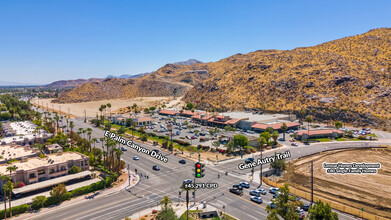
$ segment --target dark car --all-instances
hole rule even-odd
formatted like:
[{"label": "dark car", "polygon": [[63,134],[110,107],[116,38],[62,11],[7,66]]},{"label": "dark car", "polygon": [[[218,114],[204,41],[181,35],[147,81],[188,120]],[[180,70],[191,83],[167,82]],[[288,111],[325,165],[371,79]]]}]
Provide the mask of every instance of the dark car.
[{"label": "dark car", "polygon": [[151,168],[154,170],[159,171],[160,169],[161,168],[157,165],[155,165]]},{"label": "dark car", "polygon": [[240,189],[238,190],[243,190],[243,186],[239,184],[235,185],[233,185],[233,188]]},{"label": "dark car", "polygon": [[300,207],[305,211],[308,211],[309,209],[309,205],[308,204],[304,204],[303,202],[303,206]]},{"label": "dark car", "polygon": [[186,164],[186,161],[183,159],[178,161],[180,162],[178,163],[182,164]]},{"label": "dark car", "polygon": [[247,158],[245,161],[245,163],[252,163],[254,160],[254,158]]},{"label": "dark car", "polygon": [[230,187],[229,192],[233,193],[237,195],[243,195],[243,192],[240,190],[236,188],[231,188]]},{"label": "dark car", "polygon": [[285,141],[285,139],[283,138],[279,138],[278,141]]},{"label": "dark car", "polygon": [[157,153],[159,153],[159,150],[157,149],[153,149],[155,150],[151,150]]}]

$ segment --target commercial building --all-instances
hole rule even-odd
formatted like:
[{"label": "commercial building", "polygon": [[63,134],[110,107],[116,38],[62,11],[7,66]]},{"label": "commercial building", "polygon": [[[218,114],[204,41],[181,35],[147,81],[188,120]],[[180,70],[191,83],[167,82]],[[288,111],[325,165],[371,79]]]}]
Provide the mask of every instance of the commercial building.
[{"label": "commercial building", "polygon": [[177,116],[181,113],[179,111],[169,110],[160,110],[159,113],[160,115],[171,116]]},{"label": "commercial building", "polygon": [[138,114],[136,115],[129,116],[125,115],[116,115],[112,117],[112,119],[113,123],[125,126],[128,119],[132,119],[136,124],[138,126],[151,124],[152,123],[154,119],[148,115],[144,114]]},{"label": "commercial building", "polygon": [[285,123],[288,129],[286,130],[298,130],[301,125],[299,122],[280,122],[271,124],[256,123],[251,126],[251,130],[253,130],[259,132],[264,132],[267,128],[271,128],[274,130],[279,131],[277,132],[282,132],[281,128],[283,125],[283,123]]},{"label": "commercial building", "polygon": [[35,149],[30,147],[18,145],[0,145],[0,164],[3,164],[14,159],[19,160],[23,158],[34,157],[39,156],[40,152],[38,149]]},{"label": "commercial building", "polygon": [[[47,155],[47,157],[43,158],[38,157],[30,158],[25,157],[18,162],[12,163],[12,166],[18,167],[17,168],[16,172],[12,172],[11,175],[13,183],[22,182],[26,185],[32,184],[43,181],[53,179],[58,177],[67,175],[71,167],[74,166],[80,167],[83,172],[89,170],[89,157],[79,153],[75,152],[67,152],[65,153],[60,153]],[[4,164],[5,165],[0,165],[0,175],[10,175],[6,168],[11,165]],[[2,187],[2,182],[0,184]]]},{"label": "commercial building", "polygon": [[319,129],[317,130],[312,130],[308,131],[308,130],[299,131],[295,133],[298,140],[305,140],[315,138],[335,138],[343,136],[344,131],[333,129]]},{"label": "commercial building", "polygon": [[1,136],[5,138],[0,139],[0,145],[12,144],[27,145],[31,145],[35,142],[39,142],[43,143],[49,138],[53,136],[53,135],[42,129],[38,129],[36,125],[30,121],[25,121],[21,122],[6,122],[2,124],[2,132]]}]

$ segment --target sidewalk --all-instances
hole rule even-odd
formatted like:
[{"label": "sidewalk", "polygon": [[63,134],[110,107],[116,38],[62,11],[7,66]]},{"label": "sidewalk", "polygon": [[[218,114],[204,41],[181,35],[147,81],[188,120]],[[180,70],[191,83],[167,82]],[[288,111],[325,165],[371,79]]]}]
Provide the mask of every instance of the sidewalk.
[{"label": "sidewalk", "polygon": [[[152,210],[160,211],[161,210],[161,206],[156,207],[158,208],[150,208],[143,210],[140,211],[128,217],[132,220],[139,220],[145,216],[146,215],[148,215],[152,213]],[[219,211],[217,208],[209,204],[206,204],[206,208],[203,208],[203,204],[202,203],[198,203],[194,206],[189,204],[189,210],[198,210],[206,212],[211,211]],[[186,209],[186,204],[185,202],[181,202],[179,203],[174,203],[173,202],[172,207],[177,216],[179,217],[186,212],[187,208]]]},{"label": "sidewalk", "polygon": [[[48,207],[43,208],[37,212],[28,212],[24,214],[18,215],[17,217],[13,217],[13,219],[22,220],[38,215],[58,210],[59,209],[81,203],[88,200],[87,197],[94,194],[95,193],[90,193],[83,195],[79,196],[67,201],[65,201],[56,206]],[[133,187],[139,183],[140,177],[136,174],[134,172],[130,171],[130,177],[126,181],[120,182],[120,185],[116,185],[112,187],[107,189],[103,189],[100,194],[94,197],[95,198],[109,195],[115,192],[120,191],[124,189],[129,189]],[[127,174],[127,169],[126,172]]]}]

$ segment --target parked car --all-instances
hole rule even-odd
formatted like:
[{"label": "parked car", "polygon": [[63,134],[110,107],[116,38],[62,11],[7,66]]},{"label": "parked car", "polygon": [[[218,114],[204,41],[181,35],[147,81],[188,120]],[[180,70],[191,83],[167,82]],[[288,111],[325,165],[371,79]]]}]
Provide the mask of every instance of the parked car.
[{"label": "parked car", "polygon": [[309,205],[304,203],[303,204],[301,207],[304,211],[308,211],[309,209]]},{"label": "parked car", "polygon": [[270,202],[268,203],[271,209],[274,209],[275,208],[275,204],[272,202]]},{"label": "parked car", "polygon": [[279,190],[279,188],[274,187],[269,189],[269,193],[274,194],[276,194]]},{"label": "parked car", "polygon": [[246,182],[240,182],[240,185],[245,188],[250,188],[250,184]]},{"label": "parked car", "polygon": [[254,158],[247,158],[245,161],[246,165],[248,163],[250,163],[254,162]]},{"label": "parked car", "polygon": [[276,192],[273,196],[273,198],[277,198],[279,196],[280,192]]},{"label": "parked car", "polygon": [[233,193],[237,195],[243,195],[243,192],[240,190],[236,188],[231,188],[230,187],[229,192]]},{"label": "parked car", "polygon": [[155,165],[151,168],[154,170],[159,171],[160,169],[161,168],[157,165]]},{"label": "parked car", "polygon": [[263,202],[262,198],[260,197],[255,196],[251,196],[251,201],[253,201],[259,204]]},{"label": "parked car", "polygon": [[186,160],[183,159],[178,161],[180,162],[178,163],[182,164],[186,164]]}]

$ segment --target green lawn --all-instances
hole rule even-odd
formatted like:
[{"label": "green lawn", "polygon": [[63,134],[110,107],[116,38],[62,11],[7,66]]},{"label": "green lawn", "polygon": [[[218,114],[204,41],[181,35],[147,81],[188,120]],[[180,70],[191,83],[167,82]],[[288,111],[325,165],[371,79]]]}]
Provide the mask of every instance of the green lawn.
[{"label": "green lawn", "polygon": [[338,141],[363,141],[363,140],[356,138],[338,138],[334,140]]}]

